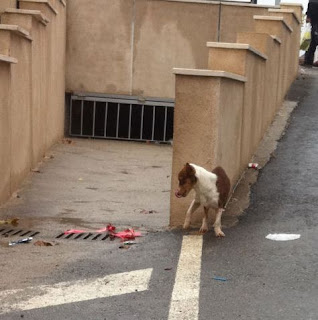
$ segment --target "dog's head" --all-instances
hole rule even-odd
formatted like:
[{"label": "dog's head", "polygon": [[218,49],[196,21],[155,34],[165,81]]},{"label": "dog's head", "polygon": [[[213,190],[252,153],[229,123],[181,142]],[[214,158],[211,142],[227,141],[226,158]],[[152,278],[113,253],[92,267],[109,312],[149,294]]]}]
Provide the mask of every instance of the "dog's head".
[{"label": "dog's head", "polygon": [[194,168],[188,163],[181,169],[181,170],[178,175],[179,185],[177,190],[175,193],[176,197],[180,198],[182,197],[186,197],[188,194],[192,189],[196,183],[197,182],[197,178],[195,175],[196,172]]}]

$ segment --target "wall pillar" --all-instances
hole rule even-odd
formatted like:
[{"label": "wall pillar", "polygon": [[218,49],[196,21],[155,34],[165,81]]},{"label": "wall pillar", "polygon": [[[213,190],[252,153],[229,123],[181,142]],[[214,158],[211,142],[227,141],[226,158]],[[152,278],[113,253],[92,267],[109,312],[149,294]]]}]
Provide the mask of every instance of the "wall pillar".
[{"label": "wall pillar", "polygon": [[[174,141],[172,171],[172,181],[170,226],[176,227],[183,224],[185,213],[193,198],[192,194],[185,198],[179,199],[175,197],[174,192],[178,185],[177,175],[186,162],[191,162],[211,170],[218,165],[223,165],[233,183],[237,177],[240,154],[241,123],[243,102],[243,85],[246,80],[244,77],[220,71],[183,69],[173,69],[176,76],[176,93],[174,127]],[[200,223],[201,214],[197,214],[194,218],[193,224]],[[227,144],[219,142],[227,140]]]},{"label": "wall pillar", "polygon": [[245,168],[253,155],[256,147],[262,138],[262,112],[264,107],[265,79],[265,71],[267,56],[256,50],[248,44],[235,43],[231,44],[223,43],[208,42],[207,45],[209,49],[209,57],[208,68],[212,70],[222,70],[245,76],[247,80],[244,86],[244,104],[242,120],[242,137],[241,144],[240,173]]}]

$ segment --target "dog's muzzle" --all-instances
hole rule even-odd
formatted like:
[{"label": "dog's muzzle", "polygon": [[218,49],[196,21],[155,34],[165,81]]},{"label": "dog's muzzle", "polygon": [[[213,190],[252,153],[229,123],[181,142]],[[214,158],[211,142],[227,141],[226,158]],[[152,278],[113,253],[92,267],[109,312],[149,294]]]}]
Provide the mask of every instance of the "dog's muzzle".
[{"label": "dog's muzzle", "polygon": [[180,194],[178,190],[176,191],[175,190],[175,195],[177,198],[181,198],[184,196]]}]

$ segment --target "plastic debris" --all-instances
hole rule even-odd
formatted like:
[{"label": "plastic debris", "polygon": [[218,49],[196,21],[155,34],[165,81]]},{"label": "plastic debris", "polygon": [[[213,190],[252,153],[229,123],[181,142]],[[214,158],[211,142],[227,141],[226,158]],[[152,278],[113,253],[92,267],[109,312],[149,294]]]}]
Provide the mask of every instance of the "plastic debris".
[{"label": "plastic debris", "polygon": [[127,245],[132,245],[137,243],[134,241],[126,241],[122,244]]},{"label": "plastic debris", "polygon": [[123,240],[133,240],[137,237],[141,237],[143,235],[139,232],[135,232],[134,229],[130,228],[120,232],[116,232],[116,227],[111,224],[108,224],[107,227],[97,230],[93,231],[89,231],[74,229],[68,230],[64,232],[65,235],[72,234],[84,233],[93,232],[99,233],[108,232],[109,234],[112,238],[117,237],[122,239]]},{"label": "plastic debris", "polygon": [[9,246],[13,246],[14,245],[28,243],[32,241],[34,239],[31,237],[27,237],[29,238],[20,239],[15,241],[11,241],[9,242]]},{"label": "plastic debris", "polygon": [[299,239],[302,236],[299,234],[287,234],[281,233],[283,234],[268,234],[266,237],[266,239],[277,241],[287,241]]},{"label": "plastic debris", "polygon": [[64,232],[65,235],[72,234],[86,233],[93,232],[99,233],[108,232],[108,231],[107,227],[93,231],[82,230],[76,229],[71,229]]},{"label": "plastic debris", "polygon": [[10,224],[14,226],[17,226],[18,224],[19,219],[17,218],[11,218],[13,219],[1,220],[0,221],[0,225],[5,225]]},{"label": "plastic debris", "polygon": [[213,276],[213,280],[215,280],[225,282],[227,281],[227,278],[215,276],[214,278]]},{"label": "plastic debris", "polygon": [[142,236],[140,232],[135,232],[134,229],[130,228],[120,232],[115,232],[116,228],[116,227],[110,224],[107,227],[107,229],[109,233],[111,236],[121,238],[122,240],[131,239],[133,240],[134,239],[137,237],[138,237]]},{"label": "plastic debris", "polygon": [[252,168],[256,170],[259,169],[259,164],[257,163],[249,163],[248,166],[248,168]]},{"label": "plastic debris", "polygon": [[159,213],[157,211],[153,210],[148,210],[144,209],[140,211],[140,213],[144,214],[148,214]]}]

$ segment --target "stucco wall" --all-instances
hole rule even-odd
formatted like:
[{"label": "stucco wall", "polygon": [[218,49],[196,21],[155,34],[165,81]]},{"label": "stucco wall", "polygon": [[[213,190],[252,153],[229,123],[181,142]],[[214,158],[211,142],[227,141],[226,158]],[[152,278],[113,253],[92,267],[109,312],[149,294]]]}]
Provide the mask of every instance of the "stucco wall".
[{"label": "stucco wall", "polygon": [[[0,35],[0,54],[10,55],[9,60],[15,58],[17,63],[10,65],[0,64],[0,74],[1,92],[0,113],[6,122],[1,124],[1,132],[6,131],[5,140],[1,139],[0,164],[1,171],[5,171],[4,177],[0,182],[0,202],[5,201],[20,185],[23,180],[30,171],[42,158],[49,147],[63,136],[64,130],[65,65],[66,17],[66,9],[64,1],[56,0],[48,2],[42,1],[21,0],[19,9],[6,10],[1,14]],[[2,90],[7,94],[3,97]]]},{"label": "stucco wall", "polygon": [[[180,73],[176,70],[176,97],[175,112],[173,157],[172,174],[171,207],[170,226],[178,226],[183,223],[184,215],[193,198],[190,194],[187,198],[177,199],[174,194],[174,190],[178,184],[177,177],[180,170],[186,162],[191,162],[211,170],[218,165],[222,165],[228,173],[232,183],[237,180],[240,160],[242,112],[243,105],[244,81],[243,77],[237,80],[221,76],[216,73],[205,71],[205,75],[198,74],[194,71],[187,75]],[[193,217],[194,224],[202,218],[202,212]]]},{"label": "stucco wall", "polygon": [[0,13],[4,11],[5,9],[10,8],[16,8],[17,1],[15,0],[1,0],[0,3]]},{"label": "stucco wall", "polygon": [[207,59],[208,51],[206,47],[206,41],[217,41],[219,4],[212,3],[180,2],[138,0],[136,3],[135,14],[134,33],[132,94],[136,95],[157,97],[156,96],[169,98],[174,97],[174,77],[172,73],[172,68],[205,68]]},{"label": "stucco wall", "polygon": [[32,97],[31,84],[31,41],[29,40],[11,33],[10,54],[18,59],[18,63],[11,66],[11,93],[10,97],[11,125],[11,189],[16,190],[31,168],[31,156],[30,152],[31,148],[31,101]]},{"label": "stucco wall", "polygon": [[263,15],[267,13],[269,7],[246,4],[222,3],[220,13],[220,37],[219,42],[236,42],[236,34],[239,32],[249,32],[254,31],[254,22],[253,15]]},{"label": "stucco wall", "polygon": [[11,157],[10,153],[11,137],[10,133],[11,129],[10,120],[10,115],[11,115],[9,102],[10,92],[10,85],[11,81],[10,76],[10,64],[2,61],[0,56],[0,174],[1,178],[0,187],[0,203],[7,199],[10,195],[10,185]]},{"label": "stucco wall", "polygon": [[[91,2],[83,0],[68,0],[67,35],[67,49],[66,91],[76,91],[115,94],[122,94],[174,98],[174,79],[171,71],[173,67],[194,67],[199,68],[206,67],[207,55],[206,41],[216,41],[217,37],[219,3],[206,1],[181,2],[177,1],[147,0],[98,0]],[[89,24],[82,23],[89,20]]]}]

